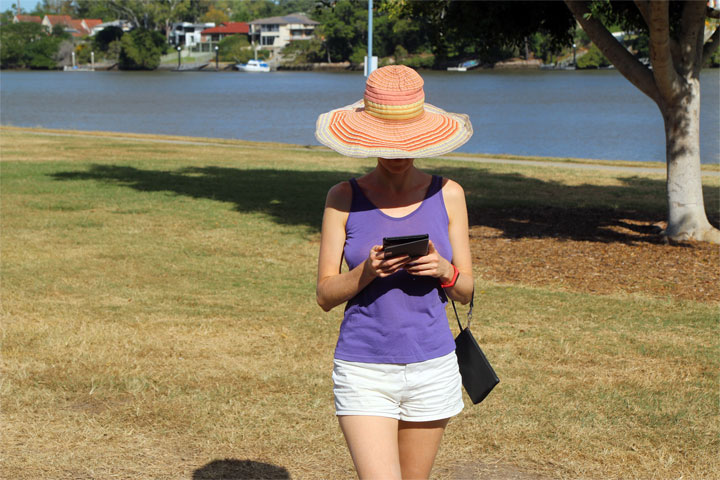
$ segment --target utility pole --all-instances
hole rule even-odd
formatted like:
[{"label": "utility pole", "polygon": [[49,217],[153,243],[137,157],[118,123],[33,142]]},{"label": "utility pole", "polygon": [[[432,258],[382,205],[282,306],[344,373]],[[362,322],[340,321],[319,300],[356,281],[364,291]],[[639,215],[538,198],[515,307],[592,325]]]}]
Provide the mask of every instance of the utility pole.
[{"label": "utility pole", "polygon": [[374,68],[373,61],[372,45],[373,39],[373,0],[369,0],[368,5],[368,47],[367,52],[365,73],[367,77],[371,74]]},{"label": "utility pole", "polygon": [[372,73],[371,62],[372,57],[373,31],[373,0],[369,0],[368,5],[368,52],[367,54],[369,63],[368,74]]}]

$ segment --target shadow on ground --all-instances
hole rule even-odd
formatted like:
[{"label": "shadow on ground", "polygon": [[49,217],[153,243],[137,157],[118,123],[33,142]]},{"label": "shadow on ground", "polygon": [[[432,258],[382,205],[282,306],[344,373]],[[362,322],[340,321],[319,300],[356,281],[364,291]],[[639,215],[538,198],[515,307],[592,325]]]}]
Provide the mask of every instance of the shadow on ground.
[{"label": "shadow on ground", "polygon": [[194,471],[192,476],[192,480],[243,480],[272,479],[291,479],[290,474],[285,468],[271,464],[249,460],[223,459],[225,460],[215,460]]},{"label": "shadow on ground", "polygon": [[[499,173],[481,168],[442,168],[434,172],[459,181],[466,190],[471,226],[487,226],[497,229],[507,238],[554,238],[608,242],[660,242],[659,228],[652,226],[665,219],[665,180],[633,176],[621,178],[621,185],[604,186],[592,185],[565,185],[559,182],[541,180],[516,173]],[[279,224],[302,225],[319,232],[326,193],[331,186],[354,176],[359,176],[363,172],[309,171],[265,169],[243,169],[213,166],[184,168],[173,170],[148,170],[127,166],[95,164],[86,170],[58,172],[51,177],[60,181],[92,180],[131,188],[141,192],[169,192],[180,195],[232,203],[237,211],[264,213]],[[717,189],[705,188],[706,205],[716,205],[720,203]],[[720,222],[720,211],[707,211],[712,223],[717,226]]]}]

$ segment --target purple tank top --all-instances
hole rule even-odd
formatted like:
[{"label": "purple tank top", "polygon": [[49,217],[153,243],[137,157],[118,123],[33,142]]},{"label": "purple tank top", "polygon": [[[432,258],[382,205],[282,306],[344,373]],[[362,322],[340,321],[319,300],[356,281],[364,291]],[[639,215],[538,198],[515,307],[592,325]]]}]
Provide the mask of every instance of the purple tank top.
[{"label": "purple tank top", "polygon": [[[347,303],[334,357],[341,360],[371,363],[413,363],[443,356],[453,351],[455,347],[445,310],[447,300],[437,278],[416,276],[401,271],[389,277],[375,279]],[[352,203],[346,225],[345,260],[351,270],[366,260],[373,245],[382,245],[383,237],[410,235],[427,233],[441,256],[452,261],[452,250],[448,235],[448,218],[442,193],[442,177],[434,176],[422,204],[408,215],[399,218],[389,217],[369,201],[354,179],[350,180],[352,188]]]}]

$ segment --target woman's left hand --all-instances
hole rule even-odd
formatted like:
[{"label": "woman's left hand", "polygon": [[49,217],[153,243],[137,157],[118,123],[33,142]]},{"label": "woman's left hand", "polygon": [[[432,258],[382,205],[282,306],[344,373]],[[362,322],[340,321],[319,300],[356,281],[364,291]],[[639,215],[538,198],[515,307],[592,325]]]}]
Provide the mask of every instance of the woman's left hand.
[{"label": "woman's left hand", "polygon": [[441,283],[452,280],[454,270],[451,263],[440,255],[435,248],[433,243],[430,239],[428,249],[428,254],[422,257],[414,258],[408,263],[404,267],[407,272],[413,275],[434,277],[440,279]]}]

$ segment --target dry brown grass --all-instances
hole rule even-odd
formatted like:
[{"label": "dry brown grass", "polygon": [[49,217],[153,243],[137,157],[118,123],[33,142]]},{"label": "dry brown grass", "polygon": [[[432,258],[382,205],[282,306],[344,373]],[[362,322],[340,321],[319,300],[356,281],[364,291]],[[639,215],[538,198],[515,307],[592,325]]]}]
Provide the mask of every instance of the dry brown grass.
[{"label": "dry brown grass", "polygon": [[[352,464],[333,416],[330,370],[341,311],[324,314],[313,301],[317,231],[324,193],[331,184],[370,168],[373,162],[342,159],[323,151],[281,150],[238,145],[160,144],[80,135],[73,137],[43,136],[4,127],[0,133],[2,197],[2,383],[2,478],[353,478]],[[489,277],[479,280],[475,330],[503,381],[481,406],[470,406],[450,423],[433,478],[708,479],[720,476],[718,457],[718,302],[689,300],[658,290],[619,288],[599,294],[547,281],[529,282],[516,278]],[[650,175],[628,187],[627,178],[606,172],[582,172],[513,166],[478,166],[441,161],[426,164],[465,184],[473,209],[521,206],[546,199],[557,208],[638,208],[652,218],[662,212],[661,180]],[[708,196],[716,199],[717,181],[708,179]],[[523,258],[523,246],[501,255]],[[619,249],[623,241],[596,242]],[[477,273],[487,271],[481,257],[476,262]],[[710,257],[708,268],[717,267],[717,257]],[[489,223],[474,228],[499,228]]]}]

